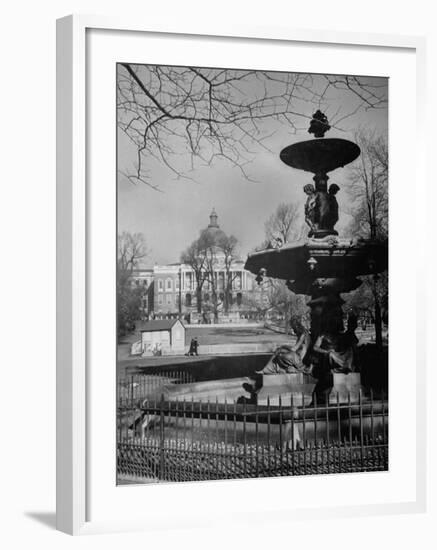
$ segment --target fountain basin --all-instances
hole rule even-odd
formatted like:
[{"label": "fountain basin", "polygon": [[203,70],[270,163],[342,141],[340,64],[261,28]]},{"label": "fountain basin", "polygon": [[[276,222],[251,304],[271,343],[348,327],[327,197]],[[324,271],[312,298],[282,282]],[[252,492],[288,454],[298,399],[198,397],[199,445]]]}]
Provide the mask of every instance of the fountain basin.
[{"label": "fountain basin", "polygon": [[360,154],[360,148],[354,143],[347,140],[335,138],[322,138],[295,143],[283,149],[280,154],[280,159],[286,164],[294,168],[314,173],[326,173],[348,164],[356,159]]},{"label": "fountain basin", "polygon": [[[244,389],[244,383],[254,383],[250,377],[236,378],[208,381],[177,385],[169,384],[160,389],[159,395],[164,397],[166,401],[190,402],[231,403],[242,397],[250,398],[250,394]],[[258,405],[280,405],[308,406],[312,402],[316,379],[309,374],[297,373],[285,373],[279,374],[263,375],[261,388],[258,394],[257,401]],[[349,400],[354,403],[358,402],[360,390],[364,393],[359,372],[346,374],[333,373],[333,385],[329,401],[333,403],[345,403]]]},{"label": "fountain basin", "polygon": [[[244,268],[255,274],[259,274],[261,270],[265,270],[265,276],[294,281],[309,281],[319,278],[343,278],[350,279],[357,276],[378,273],[388,268],[388,250],[385,244],[368,241],[355,243],[351,241],[333,238],[329,241],[315,239],[297,242],[278,249],[269,249],[254,253],[249,255]],[[315,262],[309,263],[311,257]]]}]

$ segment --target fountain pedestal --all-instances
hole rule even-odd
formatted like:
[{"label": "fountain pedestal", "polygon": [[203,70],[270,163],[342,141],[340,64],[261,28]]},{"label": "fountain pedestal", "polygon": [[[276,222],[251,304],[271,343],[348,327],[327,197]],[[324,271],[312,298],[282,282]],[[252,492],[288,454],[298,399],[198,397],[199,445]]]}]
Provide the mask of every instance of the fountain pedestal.
[{"label": "fountain pedestal", "polygon": [[336,404],[338,399],[338,403],[348,403],[349,399],[351,403],[358,403],[360,399],[360,391],[363,396],[364,390],[361,384],[361,377],[360,373],[354,372],[349,374],[337,373],[333,373],[333,385],[329,399],[329,403]]},{"label": "fountain pedestal", "polygon": [[[257,401],[258,405],[267,405],[267,401],[272,406],[278,406],[281,401],[282,405],[287,406],[292,404],[296,407],[309,406],[314,400],[314,391],[318,380],[310,375],[298,373],[296,374],[286,374],[264,375],[263,378],[262,388],[257,396]],[[364,395],[364,390],[361,384],[361,378],[360,373],[353,372],[348,374],[336,373],[332,373],[332,379],[329,398],[329,403],[333,405],[337,404],[359,403],[360,395]],[[318,402],[316,397],[316,402],[321,405],[325,403]]]}]

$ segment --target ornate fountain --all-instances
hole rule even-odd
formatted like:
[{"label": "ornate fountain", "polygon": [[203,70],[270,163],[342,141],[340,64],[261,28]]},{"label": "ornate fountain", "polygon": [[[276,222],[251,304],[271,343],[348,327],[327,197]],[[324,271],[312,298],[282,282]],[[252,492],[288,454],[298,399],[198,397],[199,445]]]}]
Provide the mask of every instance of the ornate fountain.
[{"label": "ornate fountain", "polygon": [[375,275],[387,269],[388,261],[388,250],[384,243],[340,237],[334,228],[340,216],[336,196],[340,189],[336,183],[328,184],[329,178],[327,174],[354,161],[360,154],[360,148],[353,142],[342,139],[323,137],[330,127],[325,115],[318,110],[313,116],[308,132],[314,134],[315,139],[291,144],[280,152],[280,160],[293,168],[312,173],[314,183],[309,183],[303,187],[307,197],[305,208],[305,220],[309,227],[308,238],[277,248],[263,250],[249,255],[245,265],[246,269],[257,275],[257,281],[261,283],[264,277],[283,279],[287,281],[287,287],[296,294],[303,294],[311,297],[309,302],[311,321],[310,335],[313,344],[321,334],[329,334],[335,338],[344,332],[343,314],[341,293],[346,293],[358,288],[362,281],[356,277],[371,274]]}]

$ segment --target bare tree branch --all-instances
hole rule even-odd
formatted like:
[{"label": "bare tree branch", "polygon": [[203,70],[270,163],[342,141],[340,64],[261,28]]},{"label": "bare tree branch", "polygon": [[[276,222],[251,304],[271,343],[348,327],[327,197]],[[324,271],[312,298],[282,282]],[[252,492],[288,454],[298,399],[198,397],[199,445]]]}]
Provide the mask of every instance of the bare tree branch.
[{"label": "bare tree branch", "polygon": [[244,178],[253,179],[247,168],[259,150],[270,151],[269,140],[274,133],[274,125],[285,125],[292,133],[311,119],[313,109],[322,106],[328,110],[334,96],[341,91],[350,95],[354,102],[349,112],[337,110],[328,114],[332,128],[341,129],[340,124],[360,109],[377,108],[386,103],[385,88],[376,86],[374,81],[366,78],[223,69],[204,69],[192,67],[178,67],[146,65],[118,64],[117,92],[118,126],[136,150],[136,165],[134,173],[122,171],[129,181],[146,183],[155,189],[160,185],[151,181],[148,169],[154,160],[167,167],[174,177],[191,179],[188,173],[202,166],[211,166],[215,160],[223,159],[241,171]]}]

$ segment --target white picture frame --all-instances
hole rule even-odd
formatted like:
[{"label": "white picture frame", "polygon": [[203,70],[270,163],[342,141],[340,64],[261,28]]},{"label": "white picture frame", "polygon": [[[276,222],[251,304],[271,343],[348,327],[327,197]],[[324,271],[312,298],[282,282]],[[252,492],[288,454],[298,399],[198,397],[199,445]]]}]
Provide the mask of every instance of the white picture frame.
[{"label": "white picture frame", "polygon": [[[92,345],[89,330],[90,302],[90,230],[95,212],[95,201],[90,201],[93,192],[88,185],[90,176],[87,123],[91,106],[89,94],[88,34],[94,30],[108,33],[107,39],[113,40],[116,33],[157,36],[161,40],[177,37],[222,38],[228,41],[236,40],[247,45],[254,41],[261,45],[290,44],[316,44],[320,47],[339,46],[346,48],[360,48],[368,52],[372,50],[407,52],[414,56],[416,103],[403,106],[415,122],[414,185],[409,188],[411,195],[418,196],[425,184],[423,152],[424,120],[425,41],[422,37],[325,32],[281,28],[243,27],[215,28],[214,24],[201,28],[195,23],[190,27],[179,28],[166,23],[158,24],[91,16],[74,15],[58,20],[57,25],[57,411],[57,529],[71,534],[153,528],[160,524],[160,518],[143,510],[137,514],[126,514],[129,519],[101,513],[96,520],[90,512],[90,487],[95,469],[90,451],[90,412],[95,404],[91,381]],[[425,436],[426,416],[425,383],[426,379],[424,293],[423,285],[417,284],[414,300],[417,316],[415,342],[410,345],[416,363],[414,433],[414,453],[415,461],[413,497],[397,500],[396,496],[374,503],[355,501],[351,504],[327,506],[287,505],[280,501],[272,510],[264,500],[258,504],[267,517],[285,517],[292,514],[296,518],[335,515],[356,515],[424,511],[426,501],[426,445]],[[190,484],[193,502],[199,502],[206,491],[215,493],[218,503],[236,482],[212,483]],[[187,496],[185,484],[138,488],[143,491],[153,491],[153,498],[161,498],[168,502],[174,494],[175,503]],[[423,247],[417,246],[415,264],[418,273],[424,273],[425,267]],[[182,514],[179,518],[171,506],[165,518],[175,525],[188,519]],[[254,481],[244,480],[245,491],[256,493],[261,488]],[[266,495],[278,485],[278,480],[269,480],[261,486]],[[415,215],[415,235],[424,230],[425,221]],[[193,525],[204,525],[206,520],[200,513],[191,520]],[[113,429],[114,418],[108,413],[109,430]],[[135,490],[126,486],[117,490],[126,492]],[[391,412],[396,411],[397,403],[395,398]],[[395,201],[394,208],[402,208],[401,203]],[[115,456],[106,459],[114,462]],[[306,480],[299,479],[299,486]],[[226,514],[232,515],[232,507]]]}]

